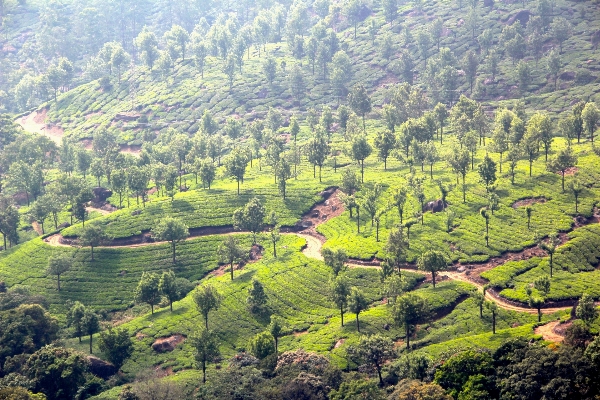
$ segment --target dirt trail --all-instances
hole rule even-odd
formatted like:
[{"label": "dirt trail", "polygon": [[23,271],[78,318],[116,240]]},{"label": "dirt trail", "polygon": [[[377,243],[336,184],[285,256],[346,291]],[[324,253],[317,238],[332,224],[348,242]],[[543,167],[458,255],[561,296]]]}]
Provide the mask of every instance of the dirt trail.
[{"label": "dirt trail", "polygon": [[564,340],[564,336],[561,335],[555,332],[555,328],[560,324],[560,321],[553,321],[538,327],[534,329],[535,334],[541,335],[545,341],[560,343]]},{"label": "dirt trail", "polygon": [[[303,254],[310,258],[322,260],[321,250],[326,238],[315,230],[317,226],[343,213],[344,209],[342,204],[338,197],[339,189],[331,188],[321,193],[325,200],[316,205],[304,216],[296,227],[290,228],[283,234],[295,235],[306,240],[306,245],[302,250]],[[439,273],[439,280],[446,278],[468,283],[483,291],[484,283],[479,275],[482,271],[488,270],[510,260],[530,258],[536,256],[543,256],[535,246],[515,253],[508,252],[498,257],[494,257],[482,264],[477,264],[476,268],[471,270],[469,276],[465,272],[447,271]],[[487,299],[494,302],[503,309],[532,314],[536,314],[537,310],[529,307],[517,305],[502,298],[492,290],[487,290],[485,295]],[[246,233],[244,232],[234,232],[232,227],[207,227],[209,228],[193,230],[187,240],[201,236],[219,234],[225,235]],[[351,268],[380,268],[378,260],[367,261],[350,259],[347,265]],[[64,240],[61,234],[57,233],[46,238],[45,242],[54,246],[72,246],[75,244]],[[107,246],[97,246],[101,247],[126,247],[133,248],[168,243],[166,242],[144,242],[129,244],[125,241],[121,244],[117,242]],[[549,314],[559,311],[570,309],[570,306],[542,308],[542,313]],[[577,220],[575,226],[581,226],[593,222],[598,222],[597,209],[593,217],[583,222]],[[109,211],[89,207],[88,209],[100,212],[104,215],[110,214]],[[566,234],[561,234],[561,244],[567,240]],[[415,269],[404,268],[401,270],[415,272]],[[430,278],[430,274],[425,274]]]}]

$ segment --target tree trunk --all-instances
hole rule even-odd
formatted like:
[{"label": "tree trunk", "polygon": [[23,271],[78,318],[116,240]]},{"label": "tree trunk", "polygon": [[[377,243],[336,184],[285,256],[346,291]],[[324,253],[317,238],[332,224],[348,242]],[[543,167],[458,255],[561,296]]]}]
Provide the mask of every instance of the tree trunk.
[{"label": "tree trunk", "polygon": [[356,320],[357,330],[360,334],[359,316],[358,312],[356,315]]},{"label": "tree trunk", "polygon": [[344,312],[343,307],[340,307],[341,317],[341,326],[344,327]]},{"label": "tree trunk", "polygon": [[492,322],[493,334],[497,333],[496,332],[496,314],[494,311],[492,314]]},{"label": "tree trunk", "polygon": [[361,183],[364,183],[364,160],[365,159],[361,160]]},{"label": "tree trunk", "polygon": [[203,383],[206,383],[206,365],[205,361],[202,361],[203,380]]},{"label": "tree trunk", "polygon": [[407,322],[406,325],[406,347],[407,351],[409,349],[410,339],[410,326]]},{"label": "tree trunk", "polygon": [[90,354],[94,353],[92,351],[92,345],[93,335],[91,334],[88,336],[90,337],[89,346]]},{"label": "tree trunk", "polygon": [[231,280],[235,279],[234,278],[234,274],[233,269],[234,269],[233,264],[233,259],[230,264],[230,270]]},{"label": "tree trunk", "polygon": [[436,282],[435,278],[436,274],[435,271],[433,271],[431,272],[432,276],[432,280],[433,286],[435,289]]},{"label": "tree trunk", "polygon": [[94,261],[94,246],[91,246],[91,261]]},{"label": "tree trunk", "polygon": [[174,241],[173,240],[171,244],[172,246],[172,260],[174,264],[176,261],[176,246]]}]

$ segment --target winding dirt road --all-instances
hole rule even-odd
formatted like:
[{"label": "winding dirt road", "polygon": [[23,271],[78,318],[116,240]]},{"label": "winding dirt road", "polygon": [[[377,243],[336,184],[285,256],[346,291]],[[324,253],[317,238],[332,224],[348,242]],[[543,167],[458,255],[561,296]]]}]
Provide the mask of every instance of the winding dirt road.
[{"label": "winding dirt road", "polygon": [[[318,204],[311,209],[301,221],[308,226],[300,231],[283,233],[287,235],[295,235],[305,240],[306,244],[302,251],[305,256],[319,260],[324,260],[321,251],[326,238],[315,230],[317,226],[343,213],[343,208],[337,197],[338,191],[334,190],[323,203]],[[500,297],[495,293],[488,290],[485,295],[486,299],[494,302],[501,308],[508,310],[533,314],[537,314],[537,310],[532,308],[513,304]],[[483,285],[479,282],[472,279],[463,272],[449,271],[438,273],[440,281],[445,278],[465,282],[474,286],[479,290],[483,292]],[[559,321],[554,321],[536,328],[536,333],[542,335],[544,340],[556,342],[562,341],[563,337],[553,331]],[[357,260],[351,260],[346,264],[350,268],[380,268],[377,261],[370,263],[361,263]],[[54,246],[64,246],[69,247],[74,245],[61,242],[62,236],[58,233],[45,238],[45,242]],[[163,244],[168,242],[153,242],[123,245],[118,246],[132,248],[153,245]],[[564,310],[570,309],[571,307],[542,308],[542,313],[549,314]],[[102,209],[90,208],[105,215],[111,212]],[[191,236],[186,240],[205,235],[200,232]],[[244,232],[223,232],[222,235],[239,234]],[[402,270],[414,272],[417,270],[408,268]],[[489,264],[491,268],[498,264],[494,262]],[[430,273],[420,272],[430,277]],[[117,247],[115,246],[98,246],[101,247]]]}]

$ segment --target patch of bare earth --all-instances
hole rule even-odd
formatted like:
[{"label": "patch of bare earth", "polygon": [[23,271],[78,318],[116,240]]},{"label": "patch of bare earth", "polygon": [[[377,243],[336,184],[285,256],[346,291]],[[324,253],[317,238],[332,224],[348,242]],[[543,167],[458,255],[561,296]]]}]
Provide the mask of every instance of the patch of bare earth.
[{"label": "patch of bare earth", "polygon": [[157,352],[168,352],[172,351],[181,343],[186,340],[185,336],[179,334],[175,334],[170,336],[156,339],[152,346],[153,350]]},{"label": "patch of bare earth", "polygon": [[337,341],[334,346],[334,349],[336,349],[340,347],[345,343],[345,339],[341,339]]},{"label": "patch of bare earth", "polygon": [[54,124],[46,123],[47,109],[43,109],[41,110],[35,111],[28,115],[21,118],[16,121],[25,131],[43,135],[49,138],[57,144],[61,144],[62,138],[64,134],[64,130],[59,126]]},{"label": "patch of bare earth", "polygon": [[538,203],[544,203],[548,200],[545,197],[541,196],[537,197],[533,197],[521,199],[516,201],[512,204],[512,208],[516,208],[523,207]]},{"label": "patch of bare earth", "polygon": [[293,336],[295,337],[299,337],[305,335],[309,333],[308,330],[303,330],[305,331],[297,331],[293,332]]}]

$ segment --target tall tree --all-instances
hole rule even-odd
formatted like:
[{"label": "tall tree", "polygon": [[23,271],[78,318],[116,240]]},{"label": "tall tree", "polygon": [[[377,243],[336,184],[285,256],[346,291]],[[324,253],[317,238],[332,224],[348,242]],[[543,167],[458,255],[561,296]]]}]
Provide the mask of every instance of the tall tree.
[{"label": "tall tree", "polygon": [[322,167],[327,157],[330,152],[330,147],[325,138],[320,135],[317,135],[310,140],[305,146],[305,150],[308,160],[313,166],[313,177],[316,177],[316,166],[319,166],[319,180],[321,183],[321,173]]},{"label": "tall tree", "polygon": [[193,294],[193,299],[198,309],[204,320],[205,324],[205,329],[208,330],[208,318],[210,311],[216,310],[220,305],[222,296],[220,294],[213,286],[209,285],[205,285],[196,289]]},{"label": "tall tree", "polygon": [[101,245],[106,242],[110,240],[110,236],[104,231],[104,228],[98,225],[88,225],[83,229],[79,238],[80,243],[84,246],[89,246],[91,249],[91,261],[94,261],[94,248]]},{"label": "tall tree", "polygon": [[372,147],[368,142],[365,136],[358,135],[352,140],[351,151],[351,155],[353,159],[360,163],[361,167],[361,182],[364,182],[364,161],[372,152]]},{"label": "tall tree", "polygon": [[425,271],[430,272],[432,276],[433,287],[435,288],[436,282],[436,272],[444,270],[447,266],[447,262],[446,258],[442,252],[434,250],[430,250],[422,254],[418,260],[418,268]]},{"label": "tall tree", "polygon": [[243,182],[244,177],[246,168],[248,162],[248,158],[246,153],[243,149],[239,148],[234,149],[227,159],[225,161],[225,166],[227,173],[230,177],[235,178],[237,182],[237,194],[239,195],[240,182],[244,183]]},{"label": "tall tree", "polygon": [[581,113],[581,118],[583,119],[584,129],[588,131],[588,134],[593,146],[596,126],[600,120],[600,112],[594,102],[588,102],[583,109]]},{"label": "tall tree", "polygon": [[234,262],[243,260],[245,255],[244,249],[240,245],[238,240],[234,236],[230,235],[225,238],[225,240],[218,246],[217,253],[221,262],[225,262],[230,265],[231,276],[231,280],[233,280],[234,274]]},{"label": "tall tree", "polygon": [[233,224],[235,229],[246,230],[252,233],[253,237],[253,244],[256,244],[256,234],[262,230],[264,225],[265,211],[264,207],[258,198],[254,197],[243,207],[235,210],[233,216]]},{"label": "tall tree", "polygon": [[186,239],[189,235],[189,229],[181,220],[170,217],[163,217],[152,230],[153,237],[160,241],[166,241],[170,242],[172,250],[172,260],[174,264],[176,261],[176,244],[181,241]]},{"label": "tall tree", "polygon": [[361,336],[360,340],[357,346],[349,349],[349,353],[356,356],[360,361],[366,365],[374,368],[377,372],[379,380],[379,385],[383,387],[384,383],[381,371],[384,364],[394,358],[396,354],[394,348],[394,344],[390,338],[377,334],[375,335],[368,335]]},{"label": "tall tree", "polygon": [[561,177],[562,191],[565,192],[565,174],[568,169],[574,167],[577,163],[577,157],[572,151],[571,147],[567,147],[561,149],[556,156],[551,159],[547,162],[547,169],[551,172],[556,173],[560,173]]},{"label": "tall tree", "polygon": [[341,248],[337,249],[333,249],[326,247],[321,252],[325,263],[332,271],[335,278],[344,270],[346,262],[348,261],[348,257],[346,251]]},{"label": "tall tree", "polygon": [[48,274],[57,276],[57,290],[60,291],[60,276],[65,273],[69,271],[72,267],[73,263],[73,258],[66,254],[60,253],[51,256],[48,260],[48,264],[47,271]]},{"label": "tall tree", "polygon": [[366,310],[368,306],[367,300],[361,290],[356,287],[352,287],[349,294],[348,299],[348,305],[349,311],[356,315],[356,319],[357,331],[360,332],[359,315],[362,311]]},{"label": "tall tree", "polygon": [[342,275],[339,275],[330,281],[330,295],[332,300],[337,307],[340,311],[341,319],[341,326],[344,327],[344,313],[346,308],[348,304],[348,298],[350,294],[350,287],[348,281],[346,277]]},{"label": "tall tree", "polygon": [[161,293],[159,289],[160,277],[159,275],[151,272],[143,272],[141,278],[135,291],[134,296],[136,302],[141,303],[145,303],[151,306],[151,314],[153,314],[154,306],[159,304],[161,299]]},{"label": "tall tree", "polygon": [[550,271],[550,277],[554,276],[553,275],[553,269],[554,255],[557,249],[560,244],[560,239],[556,233],[551,233],[547,241],[541,241],[538,246],[549,255],[549,259],[548,263]]},{"label": "tall tree", "polygon": [[485,184],[486,188],[486,192],[490,193],[489,192],[489,187],[495,183],[496,179],[496,164],[491,158],[487,153],[482,163],[478,166],[478,170],[481,182]]},{"label": "tall tree", "polygon": [[416,325],[418,322],[427,318],[429,314],[429,308],[425,299],[412,293],[407,293],[397,299],[392,312],[394,321],[396,325],[405,329],[405,334],[406,348],[410,349],[410,338],[416,329]]},{"label": "tall tree", "polygon": [[194,348],[194,356],[196,361],[201,367],[203,374],[203,383],[206,383],[206,365],[217,358],[220,354],[219,345],[216,334],[204,328],[200,333],[195,335],[192,339],[192,344]]},{"label": "tall tree", "polygon": [[82,319],[83,332],[89,336],[89,351],[91,355],[93,352],[93,335],[99,332],[101,328],[100,325],[98,316],[95,312],[88,308],[86,308],[84,315]]},{"label": "tall tree", "polygon": [[348,95],[348,103],[352,110],[358,115],[362,116],[363,126],[363,130],[366,134],[366,125],[365,118],[366,114],[370,112],[372,108],[371,100],[365,88],[362,84],[358,84],[352,89]]},{"label": "tall tree", "polygon": [[170,310],[172,313],[173,309],[173,302],[181,299],[182,297],[181,289],[178,284],[175,274],[172,270],[163,272],[160,278],[158,288],[161,294],[165,296],[169,302]]},{"label": "tall tree", "polygon": [[405,238],[402,224],[395,229],[390,232],[387,242],[384,248],[385,256],[388,263],[397,269],[399,273],[402,266],[406,260],[406,254],[409,246],[407,237]]}]

